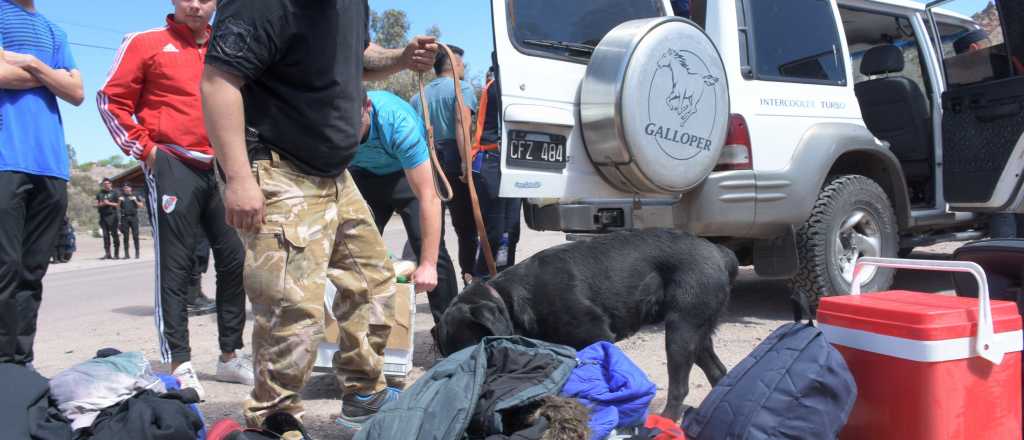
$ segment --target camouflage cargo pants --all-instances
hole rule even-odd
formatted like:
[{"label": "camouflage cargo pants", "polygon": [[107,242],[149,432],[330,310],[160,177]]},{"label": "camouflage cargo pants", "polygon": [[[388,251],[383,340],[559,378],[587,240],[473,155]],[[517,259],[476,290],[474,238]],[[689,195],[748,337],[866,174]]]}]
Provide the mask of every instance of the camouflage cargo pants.
[{"label": "camouflage cargo pants", "polygon": [[300,417],[303,409],[299,393],[309,378],[316,358],[318,344],[322,341],[325,282],[329,280],[338,288],[332,311],[340,326],[340,346],[332,361],[344,393],[373,393],[385,388],[383,352],[391,327],[391,301],[395,292],[394,273],[385,246],[364,200],[347,172],[335,178],[304,175],[274,153],[273,159],[253,162],[253,170],[265,198],[266,222],[257,233],[241,233],[246,249],[244,284],[253,308],[254,324],[252,347],[254,358],[255,386],[244,406],[244,415],[249,426],[258,426],[267,415],[283,410]]}]

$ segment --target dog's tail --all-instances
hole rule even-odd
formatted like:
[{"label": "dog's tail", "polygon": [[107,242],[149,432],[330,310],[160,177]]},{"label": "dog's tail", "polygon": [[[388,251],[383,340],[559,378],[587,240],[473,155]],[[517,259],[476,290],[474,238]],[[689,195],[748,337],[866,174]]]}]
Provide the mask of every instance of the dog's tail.
[{"label": "dog's tail", "polygon": [[738,272],[738,267],[739,265],[738,260],[734,252],[730,249],[720,244],[715,244],[715,245],[722,257],[723,262],[729,274],[730,286],[734,285]]}]

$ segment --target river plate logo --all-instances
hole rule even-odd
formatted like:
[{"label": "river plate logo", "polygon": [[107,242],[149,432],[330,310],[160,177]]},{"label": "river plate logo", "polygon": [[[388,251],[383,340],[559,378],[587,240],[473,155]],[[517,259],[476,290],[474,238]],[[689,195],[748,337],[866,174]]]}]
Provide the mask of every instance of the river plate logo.
[{"label": "river plate logo", "polygon": [[651,81],[648,99],[648,121],[643,132],[652,139],[666,155],[678,160],[689,160],[711,150],[711,137],[715,126],[714,119],[718,109],[717,88],[720,78],[711,74],[707,64],[695,53],[685,50],[668,49],[659,59]]}]

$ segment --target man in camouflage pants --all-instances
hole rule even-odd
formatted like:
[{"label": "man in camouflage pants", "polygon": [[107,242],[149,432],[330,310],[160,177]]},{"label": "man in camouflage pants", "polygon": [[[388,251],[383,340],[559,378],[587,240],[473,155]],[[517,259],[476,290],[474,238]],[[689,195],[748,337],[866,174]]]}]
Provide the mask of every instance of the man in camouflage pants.
[{"label": "man in camouflage pants", "polygon": [[340,324],[339,350],[333,361],[343,393],[340,423],[356,429],[399,393],[386,387],[383,371],[383,350],[390,332],[391,302],[395,290],[393,269],[369,211],[346,169],[361,141],[362,79],[380,79],[405,68],[430,69],[437,49],[432,37],[417,37],[404,49],[387,50],[369,43],[367,0],[338,0],[334,2],[308,2],[301,0],[223,0],[219,7],[201,86],[207,127],[223,176],[227,222],[239,230],[246,248],[244,284],[255,316],[253,338],[255,386],[243,409],[248,426],[258,426],[270,414],[282,410],[301,417],[303,410],[299,392],[310,376],[322,335],[325,277],[339,290],[332,312]]},{"label": "man in camouflage pants", "polygon": [[273,151],[254,143],[255,158],[254,171],[266,198],[266,222],[257,233],[242,233],[246,248],[245,287],[253,306],[254,321],[253,342],[257,382],[251,397],[245,404],[245,414],[251,425],[270,410],[284,410],[300,415],[302,408],[297,392],[307,381],[316,357],[316,347],[323,338],[324,284],[328,278],[339,290],[332,311],[340,326],[340,348],[333,360],[339,383],[348,394],[365,390],[375,392],[385,388],[382,354],[390,332],[391,300],[395,291],[393,268],[369,210],[347,171],[335,179],[305,176],[292,164]]}]

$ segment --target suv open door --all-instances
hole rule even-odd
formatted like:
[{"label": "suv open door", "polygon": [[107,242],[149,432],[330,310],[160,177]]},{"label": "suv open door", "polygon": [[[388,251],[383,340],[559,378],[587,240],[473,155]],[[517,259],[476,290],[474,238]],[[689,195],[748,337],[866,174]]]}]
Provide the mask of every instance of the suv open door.
[{"label": "suv open door", "polygon": [[[1024,178],[1024,31],[1024,2],[1017,0],[999,0],[980,2],[976,0],[938,0],[928,4],[928,19],[934,48],[940,52],[943,79],[941,135],[942,154],[938,159],[942,172],[943,192],[950,209],[956,211],[1022,212],[1022,182]],[[937,7],[967,16],[977,25],[970,29],[941,24],[935,20],[934,11]]]}]

